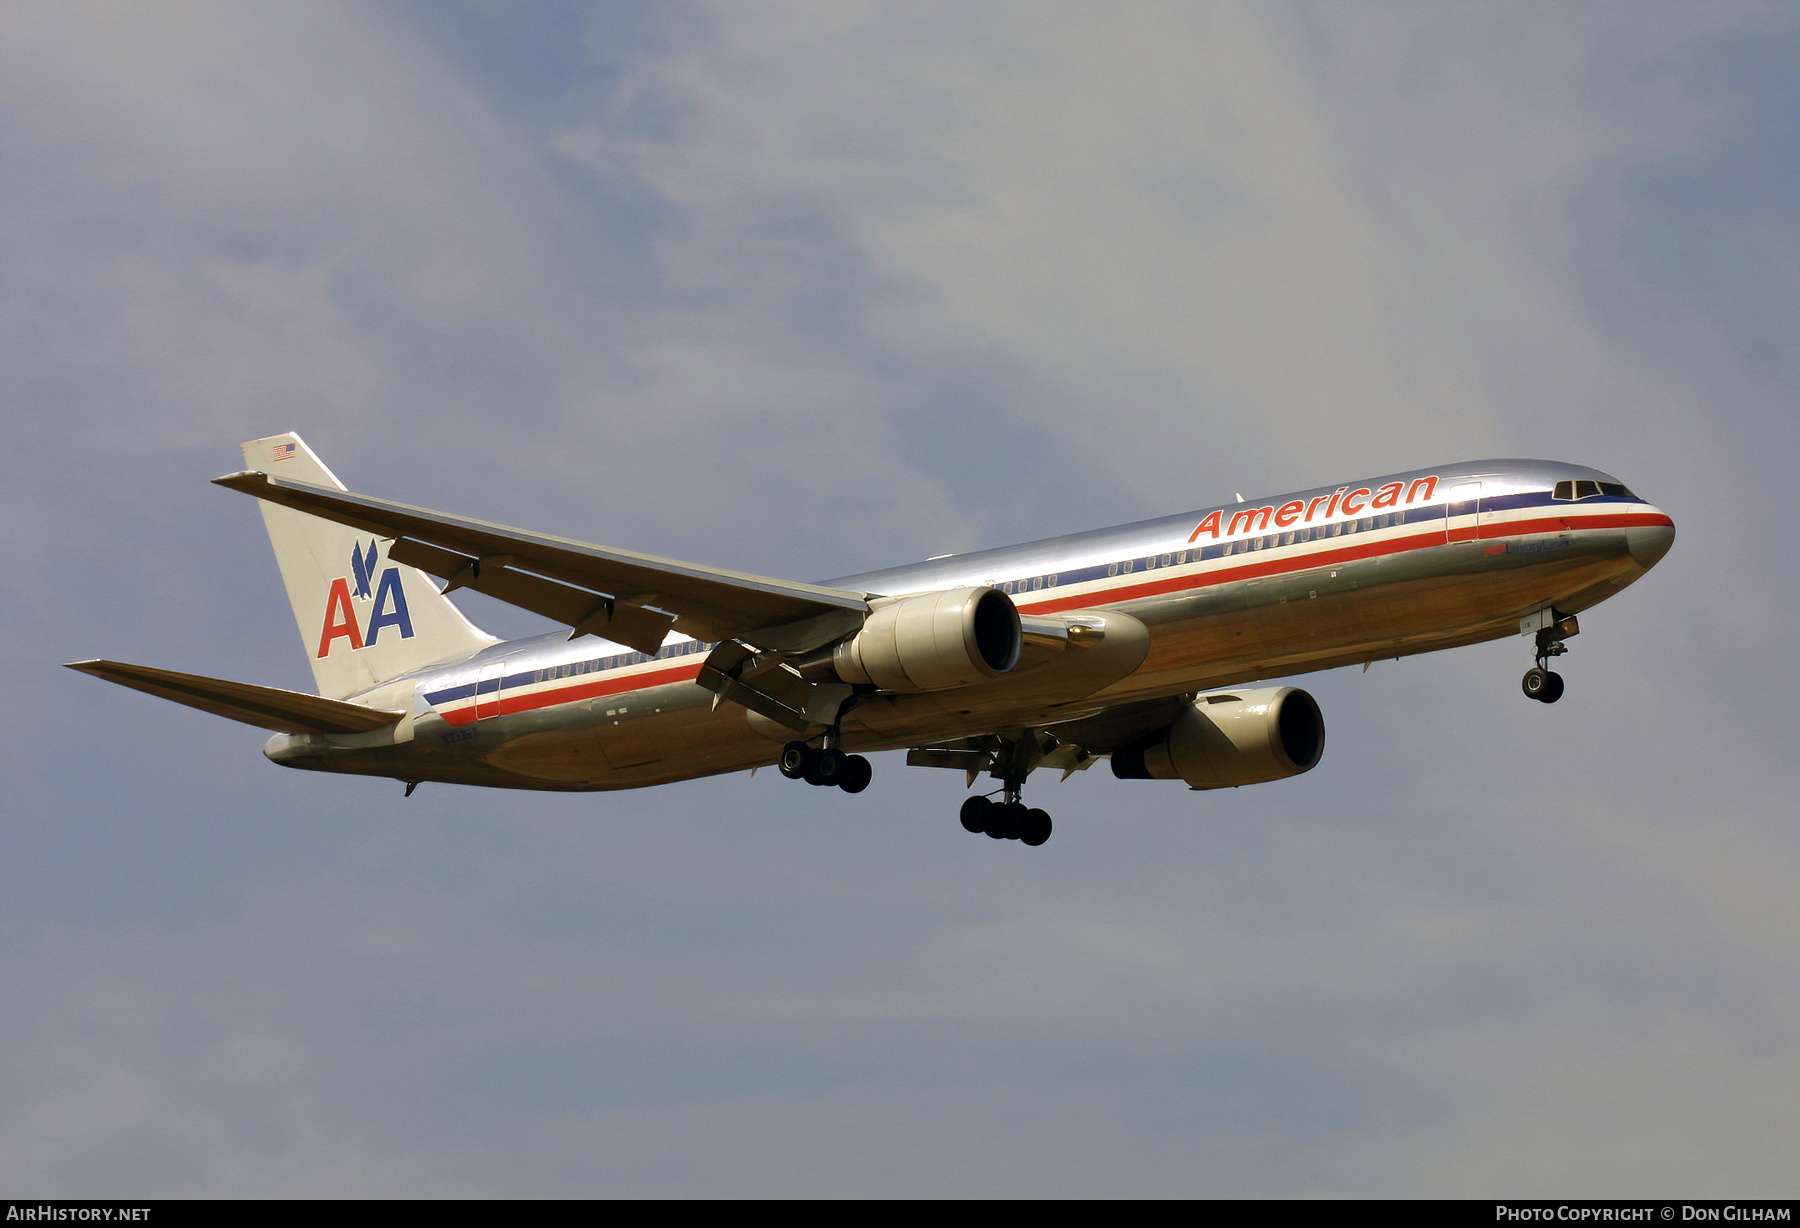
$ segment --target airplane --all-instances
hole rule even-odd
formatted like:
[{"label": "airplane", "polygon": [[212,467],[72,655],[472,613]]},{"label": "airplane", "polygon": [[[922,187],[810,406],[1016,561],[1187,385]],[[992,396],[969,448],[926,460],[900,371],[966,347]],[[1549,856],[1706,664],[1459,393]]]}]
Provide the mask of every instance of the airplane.
[{"label": "airplane", "polygon": [[[69,668],[273,732],[263,753],[285,767],[395,778],[409,797],[421,781],[572,792],[632,788],[775,765],[785,777],[856,794],[872,781],[867,751],[905,750],[907,765],[954,769],[998,784],[966,798],[958,815],[967,832],[1041,846],[1053,830],[1049,814],[1022,801],[1027,776],[1046,767],[1067,777],[1105,758],[1118,779],[1180,780],[1195,791],[1267,782],[1311,771],[1324,752],[1324,717],[1306,690],[1263,681],[1520,635],[1531,637],[1534,662],[1521,681],[1528,698],[1556,703],[1565,683],[1549,666],[1579,629],[1577,615],[1638,579],[1671,549],[1673,520],[1605,472],[1542,460],[1492,460],[1446,465],[983,551],[808,585],[522,531],[350,492],[293,432],[244,443],[245,470],[213,481],[257,498],[314,675],[316,695],[105,660],[70,662]],[[448,597],[465,588],[543,615],[568,629],[504,642],[476,628]]]}]

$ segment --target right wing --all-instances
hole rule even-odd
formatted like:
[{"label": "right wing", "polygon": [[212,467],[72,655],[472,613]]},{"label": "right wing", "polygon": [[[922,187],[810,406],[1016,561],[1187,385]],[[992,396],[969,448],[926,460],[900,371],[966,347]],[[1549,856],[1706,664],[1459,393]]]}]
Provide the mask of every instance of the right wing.
[{"label": "right wing", "polygon": [[253,472],[243,472],[214,479],[214,483],[394,541],[387,556],[447,580],[445,592],[465,587],[564,623],[577,635],[596,634],[646,653],[657,651],[670,628],[706,642],[738,639],[770,650],[789,651],[823,644],[859,627],[870,610],[864,594],[740,573],[544,535]]}]

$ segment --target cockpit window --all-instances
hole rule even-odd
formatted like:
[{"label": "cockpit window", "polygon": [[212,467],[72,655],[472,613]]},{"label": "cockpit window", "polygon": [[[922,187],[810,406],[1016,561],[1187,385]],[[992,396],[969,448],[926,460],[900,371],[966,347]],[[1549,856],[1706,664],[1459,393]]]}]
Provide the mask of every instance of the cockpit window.
[{"label": "cockpit window", "polygon": [[1577,501],[1599,496],[1634,499],[1635,495],[1622,484],[1585,479],[1559,481],[1554,486],[1552,496],[1554,500]]}]

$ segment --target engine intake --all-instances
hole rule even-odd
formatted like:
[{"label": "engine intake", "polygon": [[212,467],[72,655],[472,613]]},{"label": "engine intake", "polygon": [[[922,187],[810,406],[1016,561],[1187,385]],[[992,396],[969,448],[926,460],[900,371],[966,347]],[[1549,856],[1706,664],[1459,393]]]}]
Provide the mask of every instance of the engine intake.
[{"label": "engine intake", "polygon": [[965,587],[901,598],[875,609],[857,634],[835,647],[832,665],[841,679],[896,692],[927,692],[965,686],[1006,673],[1018,662],[1022,643],[1020,617],[1009,596],[992,587]]},{"label": "engine intake", "polygon": [[1121,779],[1182,779],[1194,789],[1236,787],[1284,778],[1306,772],[1321,760],[1324,743],[1324,724],[1318,704],[1306,691],[1290,687],[1240,691],[1200,697],[1167,729],[1149,741],[1111,754],[1113,773]]}]

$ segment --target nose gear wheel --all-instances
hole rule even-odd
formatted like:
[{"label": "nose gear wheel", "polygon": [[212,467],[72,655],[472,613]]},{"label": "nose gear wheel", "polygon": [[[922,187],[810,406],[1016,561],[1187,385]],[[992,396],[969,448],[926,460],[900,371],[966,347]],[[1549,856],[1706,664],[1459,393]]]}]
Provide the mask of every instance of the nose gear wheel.
[{"label": "nose gear wheel", "polygon": [[1555,617],[1553,625],[1537,630],[1535,637],[1535,666],[1524,673],[1520,687],[1527,697],[1546,704],[1554,703],[1562,697],[1565,687],[1562,675],[1548,669],[1550,659],[1567,653],[1568,649],[1563,639],[1579,633],[1579,624],[1573,615]]}]

